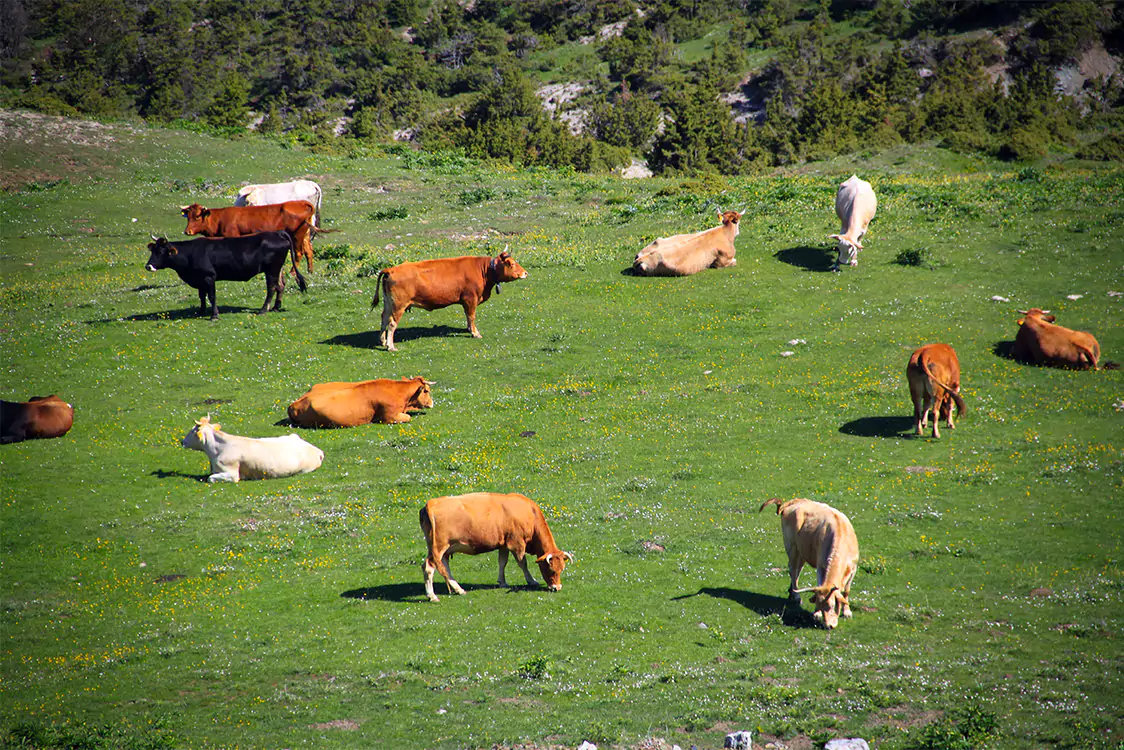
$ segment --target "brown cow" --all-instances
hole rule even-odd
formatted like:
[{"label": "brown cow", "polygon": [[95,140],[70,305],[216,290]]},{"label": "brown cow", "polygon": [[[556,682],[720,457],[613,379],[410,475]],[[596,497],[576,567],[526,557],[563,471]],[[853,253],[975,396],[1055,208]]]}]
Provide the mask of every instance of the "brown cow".
[{"label": "brown cow", "polygon": [[439,601],[433,590],[434,570],[441,571],[451,592],[462,595],[466,592],[453,578],[449,563],[453,553],[478,554],[499,550],[498,584],[506,587],[505,570],[509,552],[513,554],[529,586],[539,586],[528,570],[524,555],[535,554],[543,579],[551,591],[561,590],[561,573],[572,555],[558,548],[541,510],[535,502],[520,494],[500,494],[483,492],[456,496],[445,496],[432,499],[420,510],[419,520],[427,545],[427,557],[423,566],[426,596],[433,602]]},{"label": "brown cow", "polygon": [[475,338],[482,338],[475,324],[476,307],[489,299],[493,288],[499,293],[501,283],[527,278],[528,274],[505,250],[494,258],[483,256],[466,256],[405,263],[379,271],[372,309],[378,305],[381,291],[385,296],[380,341],[390,351],[396,351],[394,333],[403,314],[413,306],[432,311],[455,304],[463,305],[470,334]]},{"label": "brown cow", "polygon": [[708,268],[722,268],[736,266],[734,242],[739,233],[739,221],[744,212],[718,210],[720,225],[701,232],[677,235],[657,239],[638,252],[633,263],[633,273],[646,276],[683,276],[692,275]]},{"label": "brown cow", "polygon": [[[760,505],[759,512],[772,505],[777,505],[777,514],[781,516],[782,532],[789,563],[790,578],[789,597],[799,602],[799,593],[812,591],[815,608],[813,616],[816,622],[829,629],[836,627],[840,616],[847,618],[852,616],[849,601],[850,588],[857,569],[859,557],[857,538],[850,522],[845,514],[825,504],[800,498],[785,502],[778,498],[773,498]],[[817,575],[817,586],[797,589],[798,577],[805,564],[815,567]]]},{"label": "brown cow", "polygon": [[34,439],[47,439],[61,437],[69,431],[73,423],[73,407],[55,395],[45,397],[33,397],[27,402],[0,401],[0,442],[5,444]]},{"label": "brown cow", "polygon": [[956,403],[958,419],[965,412],[965,405],[960,393],[961,383],[959,362],[954,349],[946,344],[937,343],[921,347],[912,354],[908,364],[906,374],[914,409],[916,434],[921,435],[931,412],[933,423],[933,438],[939,438],[938,420],[944,417],[950,430],[955,428],[952,416],[952,402]]},{"label": "brown cow", "polygon": [[430,388],[432,382],[420,377],[410,379],[377,379],[359,382],[335,382],[318,384],[289,406],[288,414],[292,423],[305,427],[352,427],[376,422],[387,424],[409,422],[411,418],[407,411],[431,408],[433,404]]},{"label": "brown cow", "polygon": [[314,233],[325,233],[336,230],[321,230],[316,228],[311,221],[317,209],[310,201],[301,200],[260,206],[239,206],[223,208],[206,208],[197,203],[181,207],[181,214],[188,220],[184,235],[202,235],[206,237],[239,237],[267,231],[286,231],[292,234],[298,257],[305,256],[308,272],[313,272],[311,238]]},{"label": "brown cow", "polygon": [[1010,356],[1020,361],[1076,369],[1098,369],[1100,350],[1097,340],[1089,333],[1073,330],[1053,324],[1056,318],[1049,310],[1033,308],[1018,312],[1025,316],[1017,321],[1020,326]]}]

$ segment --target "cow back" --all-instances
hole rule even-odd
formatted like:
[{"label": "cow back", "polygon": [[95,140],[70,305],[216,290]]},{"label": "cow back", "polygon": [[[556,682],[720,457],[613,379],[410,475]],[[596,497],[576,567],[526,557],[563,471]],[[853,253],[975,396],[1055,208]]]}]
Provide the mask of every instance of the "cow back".
[{"label": "cow back", "polygon": [[412,305],[428,310],[437,309],[458,303],[467,295],[483,296],[487,283],[487,268],[491,258],[484,256],[463,256],[454,258],[436,259],[405,263],[386,269],[386,291],[393,299],[396,306]]}]

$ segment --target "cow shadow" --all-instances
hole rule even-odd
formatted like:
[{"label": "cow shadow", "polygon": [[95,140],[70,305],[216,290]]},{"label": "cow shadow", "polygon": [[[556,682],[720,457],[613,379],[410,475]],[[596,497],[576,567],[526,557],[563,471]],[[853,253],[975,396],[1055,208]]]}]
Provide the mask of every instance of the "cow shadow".
[{"label": "cow shadow", "polygon": [[184,479],[189,479],[195,481],[206,481],[209,476],[208,473],[198,475],[194,474],[189,474],[177,471],[167,471],[159,469],[149,473],[150,475],[159,479],[177,478]]},{"label": "cow shadow", "polygon": [[[104,324],[120,322],[153,322],[193,319],[210,320],[209,310],[201,314],[196,306],[182,309],[148,313],[119,317],[92,320],[84,321],[90,325]],[[241,306],[218,305],[217,309],[220,315],[226,314],[249,313],[256,313],[261,309]]]},{"label": "cow shadow", "polygon": [[1018,361],[1013,355],[1013,351],[1015,342],[1013,341],[999,341],[994,344],[992,350],[993,354],[1000,358]]},{"label": "cow shadow", "polygon": [[[434,337],[440,337],[458,334],[469,335],[466,327],[456,328],[446,325],[439,325],[428,327],[401,327],[395,330],[395,344],[416,339]],[[325,345],[341,345],[364,349],[378,349],[383,348],[380,340],[381,336],[380,329],[349,334],[341,334],[319,342]]]},{"label": "cow shadow", "polygon": [[822,247],[799,246],[792,248],[784,249],[774,253],[774,257],[784,263],[814,272],[830,272],[834,266],[835,255],[833,251]]},{"label": "cow shadow", "polygon": [[[425,592],[424,584],[420,581],[409,583],[396,583],[353,589],[340,593],[341,598],[357,599],[364,601],[415,602],[428,602]],[[496,584],[468,584],[458,581],[467,594],[476,591],[503,588]],[[434,580],[434,591],[439,597],[452,596],[458,596],[451,593],[443,581]],[[515,591],[526,587],[513,587],[508,591]],[[533,588],[529,590],[544,590]]]},{"label": "cow shadow", "polygon": [[876,416],[874,417],[864,417],[848,422],[841,426],[839,431],[844,434],[861,437],[898,438],[905,437],[912,437],[915,423],[912,417],[906,416]]},{"label": "cow shadow", "polygon": [[816,623],[811,614],[799,604],[790,600],[786,597],[781,597],[725,587],[702,587],[696,593],[672,597],[671,601],[678,601],[700,595],[724,599],[739,604],[763,617],[779,615],[785,626],[797,628],[817,628]]}]

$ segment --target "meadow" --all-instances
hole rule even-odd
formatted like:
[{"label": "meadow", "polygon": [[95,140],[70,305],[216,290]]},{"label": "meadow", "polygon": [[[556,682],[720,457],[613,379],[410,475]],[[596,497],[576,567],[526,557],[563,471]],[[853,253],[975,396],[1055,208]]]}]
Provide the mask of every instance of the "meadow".
[{"label": "meadow", "polygon": [[[625,180],[543,169],[519,171],[395,147],[348,158],[119,123],[98,126],[4,111],[0,116],[0,317],[3,399],[55,393],[75,405],[75,427],[62,439],[0,446],[0,747],[527,747],[720,745],[727,731],[754,729],[756,743],[810,749],[833,737],[863,736],[877,748],[1121,748],[1124,719],[1124,652],[1121,647],[1124,376],[1120,371],[1073,372],[1022,365],[1002,356],[1022,307],[1052,308],[1061,324],[1095,333],[1107,360],[1124,361],[1123,298],[1124,171],[1074,162],[1013,167],[916,147],[859,155],[759,177]],[[198,295],[169,272],[146,272],[148,234],[182,235],[182,204],[227,205],[241,183],[304,177],[323,185],[326,226],[306,295],[289,286],[283,312],[257,317],[265,282],[218,284],[219,321],[197,315]],[[231,433],[260,437],[286,433],[285,408],[315,382],[418,375],[434,380],[435,406],[408,424],[300,433],[327,454],[319,471],[290,479],[209,486],[206,458],[178,442],[206,413]],[[432,496],[483,490],[526,493],[543,507],[558,543],[575,556],[558,593],[495,586],[496,555],[454,560],[466,596],[425,602],[418,509]],[[786,561],[777,516],[756,510],[769,497],[807,497],[834,505],[852,518],[863,558],[851,597],[856,616],[831,632],[813,627],[810,604],[788,604]],[[478,309],[479,341],[466,334],[460,308],[405,314],[393,354],[378,348],[379,312],[369,309],[377,270],[408,259],[498,252],[507,246],[529,273]],[[711,226],[717,208],[745,208],[735,268],[675,280],[626,275],[634,252],[655,237]],[[959,353],[968,413],[939,439],[912,436],[905,363],[918,345],[949,342]],[[881,202],[857,267],[831,274],[834,188],[854,172],[872,182]]]}]

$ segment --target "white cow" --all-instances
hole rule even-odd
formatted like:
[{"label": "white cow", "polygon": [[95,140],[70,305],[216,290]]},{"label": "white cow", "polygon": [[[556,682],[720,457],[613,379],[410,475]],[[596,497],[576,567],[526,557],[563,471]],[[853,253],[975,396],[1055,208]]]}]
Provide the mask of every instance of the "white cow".
[{"label": "white cow", "polygon": [[203,417],[182,440],[182,447],[204,452],[210,460],[211,472],[208,482],[230,481],[238,482],[242,479],[280,478],[313,471],[321,465],[324,455],[322,451],[294,434],[268,438],[250,438],[223,433],[219,424],[211,424],[208,417]]},{"label": "white cow", "polygon": [[320,214],[322,195],[322,190],[317,183],[307,180],[298,180],[290,182],[270,184],[248,185],[241,188],[235,202],[235,206],[256,206],[281,203],[297,200],[306,200],[313,204],[315,211],[312,221],[313,226],[320,226]]},{"label": "white cow", "polygon": [[857,252],[863,248],[861,240],[876,212],[877,200],[870,183],[853,175],[840,185],[836,196],[835,209],[841,224],[840,233],[829,236],[838,242],[838,256],[833,269],[838,271],[841,265],[847,264],[857,267]]}]

